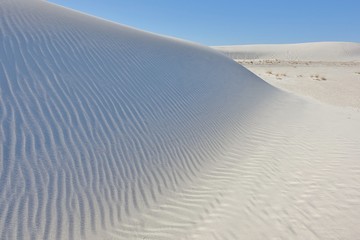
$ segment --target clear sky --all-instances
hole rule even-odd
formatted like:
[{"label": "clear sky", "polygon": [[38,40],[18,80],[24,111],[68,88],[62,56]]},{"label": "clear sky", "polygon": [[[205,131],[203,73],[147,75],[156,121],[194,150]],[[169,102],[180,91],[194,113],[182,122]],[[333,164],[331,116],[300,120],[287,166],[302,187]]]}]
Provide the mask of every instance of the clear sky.
[{"label": "clear sky", "polygon": [[263,43],[295,43],[321,41],[339,41],[360,42],[360,0],[177,0],[49,0],[51,2],[120,23],[155,33],[172,36],[208,45],[254,44]]}]

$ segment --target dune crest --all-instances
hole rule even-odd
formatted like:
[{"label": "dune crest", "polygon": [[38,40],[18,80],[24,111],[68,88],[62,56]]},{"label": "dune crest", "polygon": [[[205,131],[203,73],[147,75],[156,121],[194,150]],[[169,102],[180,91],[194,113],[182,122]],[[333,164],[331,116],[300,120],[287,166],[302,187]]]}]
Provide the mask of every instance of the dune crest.
[{"label": "dune crest", "polygon": [[0,1],[0,239],[207,239],[324,238],[337,237],[351,240],[360,233],[356,228],[360,218],[360,184],[359,144],[360,117],[355,114],[350,118],[328,108],[308,102],[274,88],[238,64],[209,48],[140,31],[83,14],[43,1],[11,1]]}]

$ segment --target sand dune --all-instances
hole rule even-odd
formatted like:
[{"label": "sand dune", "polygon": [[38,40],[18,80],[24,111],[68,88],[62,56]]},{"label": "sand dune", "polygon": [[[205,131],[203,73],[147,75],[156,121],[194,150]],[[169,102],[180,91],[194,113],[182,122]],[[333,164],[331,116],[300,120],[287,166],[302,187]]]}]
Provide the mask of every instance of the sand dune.
[{"label": "sand dune", "polygon": [[353,239],[359,236],[360,196],[360,114],[345,115],[332,108],[304,100],[275,88],[232,60],[209,48],[140,31],[63,8],[44,1],[18,0],[1,0],[0,6],[0,239],[253,239]]},{"label": "sand dune", "polygon": [[273,59],[282,60],[305,61],[327,61],[331,62],[352,61],[360,62],[359,55],[360,57],[360,43],[338,42],[319,42],[315,43],[289,44],[246,45],[220,46],[213,47],[225,53],[234,59]]}]

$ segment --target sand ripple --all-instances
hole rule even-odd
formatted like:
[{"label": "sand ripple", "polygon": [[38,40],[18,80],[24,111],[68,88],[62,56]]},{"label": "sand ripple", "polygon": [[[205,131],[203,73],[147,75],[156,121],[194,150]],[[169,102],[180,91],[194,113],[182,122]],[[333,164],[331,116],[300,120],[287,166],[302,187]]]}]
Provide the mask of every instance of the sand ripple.
[{"label": "sand ripple", "polygon": [[142,32],[62,8],[43,1],[18,1],[2,0],[0,6],[0,239],[261,239],[275,237],[307,239],[332,238],[352,239],[360,233],[354,227],[360,223],[360,135],[360,124],[356,116],[350,119],[322,106],[313,105],[275,89],[236,63],[207,48]]}]

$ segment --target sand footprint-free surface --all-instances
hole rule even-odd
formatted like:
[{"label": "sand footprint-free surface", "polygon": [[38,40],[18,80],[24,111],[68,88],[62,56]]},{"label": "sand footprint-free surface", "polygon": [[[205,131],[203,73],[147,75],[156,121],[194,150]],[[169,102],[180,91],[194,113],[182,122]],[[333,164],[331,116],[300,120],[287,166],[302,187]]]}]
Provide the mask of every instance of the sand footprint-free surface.
[{"label": "sand footprint-free surface", "polygon": [[147,33],[67,9],[44,1],[30,0],[1,0],[0,5],[0,239],[154,239],[356,239],[360,233],[357,227],[360,223],[360,113],[345,114],[334,108],[303,99],[275,88],[232,60],[209,48],[183,41]]}]

